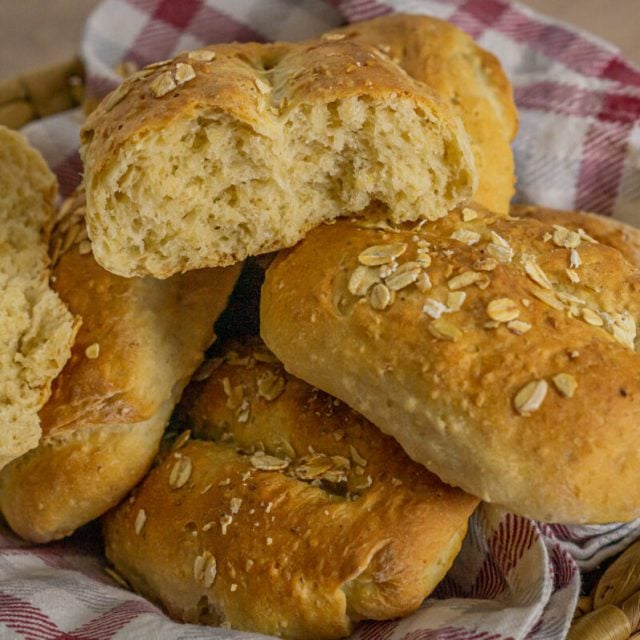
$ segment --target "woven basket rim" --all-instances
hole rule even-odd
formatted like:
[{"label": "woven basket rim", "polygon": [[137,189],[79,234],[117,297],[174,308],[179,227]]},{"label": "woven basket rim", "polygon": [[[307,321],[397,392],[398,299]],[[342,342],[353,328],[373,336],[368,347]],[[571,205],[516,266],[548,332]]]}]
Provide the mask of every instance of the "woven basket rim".
[{"label": "woven basket rim", "polygon": [[84,97],[84,66],[78,55],[69,59],[34,69],[0,81],[0,124],[13,129],[18,129],[35,120],[80,106]]}]

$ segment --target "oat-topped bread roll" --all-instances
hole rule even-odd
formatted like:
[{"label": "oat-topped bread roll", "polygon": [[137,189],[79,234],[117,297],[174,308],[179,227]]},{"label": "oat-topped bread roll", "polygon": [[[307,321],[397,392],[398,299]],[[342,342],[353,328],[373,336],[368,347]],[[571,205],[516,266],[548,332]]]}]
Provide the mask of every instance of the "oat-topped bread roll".
[{"label": "oat-topped bread roll", "polygon": [[38,411],[49,398],[51,383],[69,358],[78,323],[49,285],[49,259],[47,253],[47,243],[54,213],[53,204],[57,189],[55,178],[38,152],[30,146],[24,137],[0,125],[0,301],[0,468],[37,445],[41,432]]},{"label": "oat-topped bread roll", "polygon": [[146,68],[123,83],[89,118],[82,133],[88,208],[87,220],[96,258],[105,268],[124,276],[152,274],[158,278],[195,268],[231,264],[246,257],[294,245],[311,228],[345,213],[358,212],[375,200],[389,208],[396,220],[436,219],[472,195],[475,187],[475,171],[468,138],[453,110],[426,86],[415,81],[373,46],[334,38],[293,44],[230,44],[194,51]]},{"label": "oat-topped bread roll", "polygon": [[176,449],[149,475],[131,498],[107,516],[104,529],[107,556],[136,590],[160,604],[177,620],[252,630],[288,638],[339,638],[350,634],[357,620],[399,617],[416,609],[447,571],[459,549],[477,499],[445,485],[420,465],[411,462],[397,444],[346,405],[289,375],[264,347],[255,341],[226,352],[225,357],[208,363],[200,373],[211,377],[186,391],[186,419],[198,439]]},{"label": "oat-topped bread roll", "polygon": [[514,161],[510,145],[517,131],[518,121],[511,86],[499,62],[494,56],[477,45],[470,36],[451,24],[430,16],[397,13],[368,21],[356,23],[333,31],[357,38],[377,47],[395,61],[412,77],[426,84],[448,101],[460,117],[470,138],[479,180],[474,200],[492,211],[506,214],[509,210],[509,202],[514,192]]},{"label": "oat-topped bread roll", "polygon": [[636,352],[636,323],[640,313],[640,273],[617,250],[597,242],[583,231],[551,226],[532,219],[503,219],[478,209],[467,208],[427,227],[365,228],[347,220],[317,229],[293,250],[283,252],[269,268],[262,292],[261,321],[263,338],[291,373],[345,401],[399,441],[407,453],[449,483],[510,510],[536,519],[569,523],[591,523],[627,520],[640,515],[640,357]]},{"label": "oat-topped bread roll", "polygon": [[240,267],[196,271],[164,280],[117,277],[98,266],[91,254],[83,218],[83,194],[78,194],[66,204],[52,238],[55,288],[61,297],[83,321],[69,361],[54,383],[52,396],[40,413],[44,435],[38,447],[7,466],[0,474],[0,508],[12,528],[25,539],[41,542],[63,537],[116,504],[144,475],[157,451],[159,442],[174,406],[213,337],[213,324],[223,309]]},{"label": "oat-topped bread roll", "polygon": [[[615,248],[634,266],[640,267],[640,229],[611,218],[602,215],[580,211],[566,211],[530,205],[514,205],[510,212],[512,216],[523,218],[533,218],[545,223],[574,230],[581,229],[597,241]],[[562,229],[558,229],[557,233],[563,233]]]}]

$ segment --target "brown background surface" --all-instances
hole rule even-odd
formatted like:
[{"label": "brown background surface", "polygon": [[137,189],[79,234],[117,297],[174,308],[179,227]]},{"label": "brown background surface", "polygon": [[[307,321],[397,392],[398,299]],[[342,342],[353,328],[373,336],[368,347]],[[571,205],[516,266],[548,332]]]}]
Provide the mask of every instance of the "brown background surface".
[{"label": "brown background surface", "polygon": [[[9,77],[23,71],[66,59],[77,51],[84,21],[98,0],[0,0],[0,79]],[[621,48],[627,57],[640,65],[640,0],[528,0],[524,3],[540,11],[580,26],[612,42]]]}]

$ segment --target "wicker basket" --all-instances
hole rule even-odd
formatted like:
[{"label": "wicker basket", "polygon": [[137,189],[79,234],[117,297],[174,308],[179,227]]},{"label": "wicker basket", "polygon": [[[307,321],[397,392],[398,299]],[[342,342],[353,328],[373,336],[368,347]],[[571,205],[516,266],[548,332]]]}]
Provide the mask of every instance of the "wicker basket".
[{"label": "wicker basket", "polygon": [[84,69],[79,57],[68,61],[49,66],[0,82],[0,124],[17,130],[34,120],[79,106],[83,102],[84,90]]}]

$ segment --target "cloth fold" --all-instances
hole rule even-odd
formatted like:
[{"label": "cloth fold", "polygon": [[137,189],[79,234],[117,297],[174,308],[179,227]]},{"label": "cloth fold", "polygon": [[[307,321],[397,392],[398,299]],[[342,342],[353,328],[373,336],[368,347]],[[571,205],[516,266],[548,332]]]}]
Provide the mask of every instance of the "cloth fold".
[{"label": "cloth fold", "polygon": [[[615,48],[574,28],[542,16],[515,2],[496,0],[104,0],[88,20],[82,44],[89,96],[101,97],[121,81],[114,69],[126,59],[142,65],[213,42],[308,38],[341,24],[399,11],[428,14],[454,22],[500,59],[514,85],[522,125],[514,146],[518,179],[516,200],[561,208],[593,210],[640,226],[640,71],[626,62]],[[579,592],[580,571],[589,571],[640,536],[640,522],[604,526],[567,526],[537,523],[484,504],[472,518],[463,549],[445,580],[417,612],[403,620],[364,623],[352,637],[362,640],[525,640],[558,640],[565,638]],[[94,640],[149,638],[161,640],[223,638],[235,640],[265,637],[254,634],[173,623],[154,605],[117,585],[103,570],[104,562],[92,537],[86,533],[47,547],[30,547],[5,529],[0,529],[0,636],[8,638]],[[25,127],[25,132],[57,174],[63,195],[70,193],[80,180],[81,164],[77,151],[80,110],[49,117]]]}]

